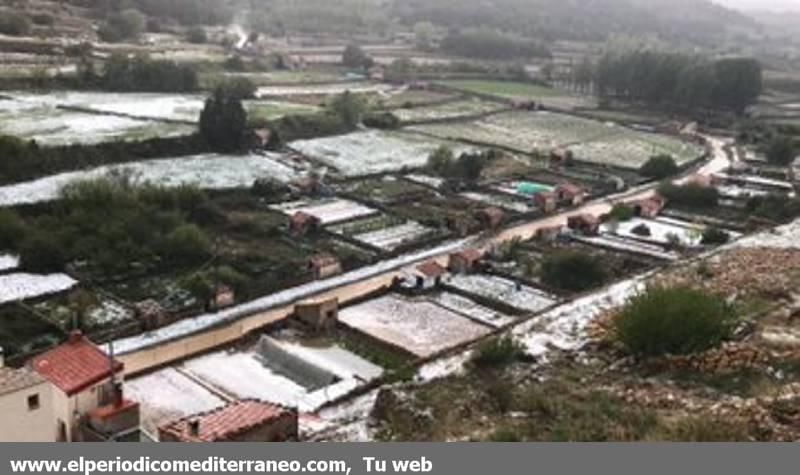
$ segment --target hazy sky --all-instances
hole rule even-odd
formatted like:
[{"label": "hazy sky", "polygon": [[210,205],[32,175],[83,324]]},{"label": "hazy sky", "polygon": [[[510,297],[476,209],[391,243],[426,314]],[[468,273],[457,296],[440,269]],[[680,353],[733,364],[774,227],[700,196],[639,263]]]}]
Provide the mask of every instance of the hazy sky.
[{"label": "hazy sky", "polygon": [[800,0],[713,0],[717,3],[734,8],[754,10],[762,10],[766,9],[775,11],[788,10],[800,11]]}]

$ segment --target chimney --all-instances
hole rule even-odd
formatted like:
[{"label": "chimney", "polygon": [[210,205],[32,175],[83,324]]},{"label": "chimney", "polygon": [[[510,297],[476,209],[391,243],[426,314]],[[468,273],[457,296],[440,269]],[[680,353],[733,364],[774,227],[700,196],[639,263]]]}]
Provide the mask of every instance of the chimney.
[{"label": "chimney", "polygon": [[189,435],[193,437],[199,437],[200,433],[200,421],[196,419],[195,420],[191,420],[188,425]]},{"label": "chimney", "polygon": [[2,346],[0,346],[0,369],[4,368],[5,367],[4,354],[4,350]]},{"label": "chimney", "polygon": [[68,339],[68,343],[71,344],[75,344],[80,342],[83,338],[82,332],[79,330],[74,330],[70,332]]}]

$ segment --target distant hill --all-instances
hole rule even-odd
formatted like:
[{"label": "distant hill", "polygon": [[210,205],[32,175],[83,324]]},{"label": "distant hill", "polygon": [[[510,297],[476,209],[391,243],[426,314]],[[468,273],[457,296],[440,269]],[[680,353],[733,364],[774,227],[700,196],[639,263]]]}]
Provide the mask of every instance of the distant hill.
[{"label": "distant hill", "polygon": [[394,0],[393,13],[409,23],[428,20],[449,27],[472,26],[476,27],[487,26],[549,39],[562,39],[602,41],[611,34],[650,35],[654,34],[667,40],[681,40],[703,45],[712,45],[730,27],[756,27],[755,21],[742,13],[732,10],[706,0]]}]

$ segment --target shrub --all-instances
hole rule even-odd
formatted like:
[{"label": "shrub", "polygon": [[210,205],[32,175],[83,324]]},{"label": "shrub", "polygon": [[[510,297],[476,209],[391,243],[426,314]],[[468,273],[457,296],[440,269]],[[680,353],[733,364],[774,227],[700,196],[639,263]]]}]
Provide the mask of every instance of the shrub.
[{"label": "shrub", "polygon": [[666,155],[658,155],[649,159],[640,169],[640,174],[646,177],[659,180],[665,179],[678,173],[679,168],[673,157]]},{"label": "shrub", "polygon": [[719,201],[719,191],[713,187],[706,187],[695,183],[684,185],[677,185],[670,183],[663,183],[658,190],[659,194],[671,203],[679,207],[692,208],[709,208],[717,206]]},{"label": "shrub", "polygon": [[3,208],[0,212],[0,250],[16,250],[25,237],[26,229],[25,225],[21,218],[13,211]]},{"label": "shrub", "polygon": [[783,194],[772,194],[765,196],[759,196],[749,199],[746,205],[749,212],[759,217],[779,222],[788,222],[800,216],[800,198],[792,198]]},{"label": "shrub", "polygon": [[543,282],[548,286],[571,291],[583,291],[602,284],[607,278],[606,272],[600,260],[582,252],[564,251],[547,257],[542,264],[541,277]]},{"label": "shrub", "polygon": [[343,53],[342,60],[342,64],[350,68],[358,69],[371,67],[374,63],[372,59],[368,56],[360,46],[352,44],[347,46]]},{"label": "shrub", "polygon": [[0,34],[12,36],[23,36],[29,34],[31,30],[31,23],[28,17],[20,14],[5,12],[0,17]]},{"label": "shrub", "polygon": [[633,297],[613,319],[613,327],[617,337],[631,354],[646,356],[655,356],[667,354],[687,354],[704,351],[716,346],[729,336],[736,318],[735,311],[723,298],[686,287],[662,288],[652,288],[640,295]]},{"label": "shrub", "polygon": [[210,254],[211,244],[208,238],[197,225],[185,224],[174,229],[167,237],[164,251],[167,258],[179,262],[191,262],[197,259],[202,259]]},{"label": "shrub", "polygon": [[786,166],[792,163],[796,155],[795,144],[792,138],[784,135],[779,135],[771,140],[766,149],[766,157],[769,162],[776,165]]},{"label": "shrub", "polygon": [[508,365],[521,358],[524,354],[524,347],[512,337],[506,336],[492,339],[482,344],[477,350],[472,357],[473,364],[481,368],[499,367]]},{"label": "shrub", "polygon": [[628,221],[635,216],[635,210],[633,207],[623,204],[616,204],[611,211],[608,216],[608,220],[614,220],[620,222]]},{"label": "shrub", "polygon": [[370,113],[365,115],[363,121],[364,125],[371,128],[387,130],[399,128],[401,122],[398,117],[390,112],[378,112],[376,113]]},{"label": "shrub", "polygon": [[20,263],[22,267],[28,271],[38,273],[50,273],[63,271],[67,263],[68,259],[63,249],[57,239],[53,236],[45,232],[37,232],[34,234],[29,235],[21,245],[20,250]]},{"label": "shrub", "polygon": [[719,245],[728,243],[730,240],[730,235],[725,231],[715,227],[710,227],[705,230],[703,234],[701,243],[704,245]]},{"label": "shrub", "polygon": [[672,441],[687,442],[742,442],[750,440],[746,423],[702,416],[684,419],[678,422],[666,435],[665,439]]},{"label": "shrub", "polygon": [[521,442],[522,440],[519,434],[515,431],[511,429],[507,429],[501,428],[492,433],[489,438],[489,442],[510,443],[517,442]]},{"label": "shrub", "polygon": [[190,29],[187,33],[187,42],[194,44],[204,44],[208,42],[208,37],[206,31],[203,27],[199,26],[195,26]]},{"label": "shrub", "polygon": [[634,227],[631,231],[631,233],[635,234],[635,235],[644,237],[648,237],[652,235],[652,233],[649,227],[645,224],[639,224],[638,226]]}]

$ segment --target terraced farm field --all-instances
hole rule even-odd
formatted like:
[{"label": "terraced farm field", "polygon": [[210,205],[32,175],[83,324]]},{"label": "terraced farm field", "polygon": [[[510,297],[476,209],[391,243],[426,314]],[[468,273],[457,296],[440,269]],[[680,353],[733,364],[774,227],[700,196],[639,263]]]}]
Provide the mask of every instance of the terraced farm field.
[{"label": "terraced farm field", "polygon": [[452,81],[443,81],[441,84],[464,91],[510,99],[532,100],[539,101],[547,105],[565,109],[588,108],[597,107],[594,98],[576,95],[570,92],[529,83],[506,81],[462,80],[454,80]]},{"label": "terraced farm field", "polygon": [[450,102],[436,106],[424,107],[419,107],[404,109],[398,109],[392,112],[404,122],[408,122],[447,119],[468,116],[474,116],[480,114],[487,113],[499,110],[504,107],[502,105],[480,100],[464,100],[462,101]]},{"label": "terraced farm field", "polygon": [[[354,176],[423,166],[427,161],[429,154],[445,142],[438,140],[404,134],[391,133],[373,130],[339,136],[291,142],[289,147],[309,157],[334,168],[346,176]],[[454,144],[453,148],[459,153],[473,149],[475,147]]]},{"label": "terraced farm field", "polygon": [[479,121],[442,124],[434,124],[414,126],[408,129],[446,139],[467,141],[509,148],[523,152],[538,150],[546,153],[555,148],[564,147],[571,149],[581,161],[628,168],[638,168],[654,155],[665,153],[674,156],[677,162],[682,164],[695,159],[704,154],[701,147],[667,136],[638,131],[617,125],[561,114],[546,112],[524,112],[516,111],[492,116]]}]

